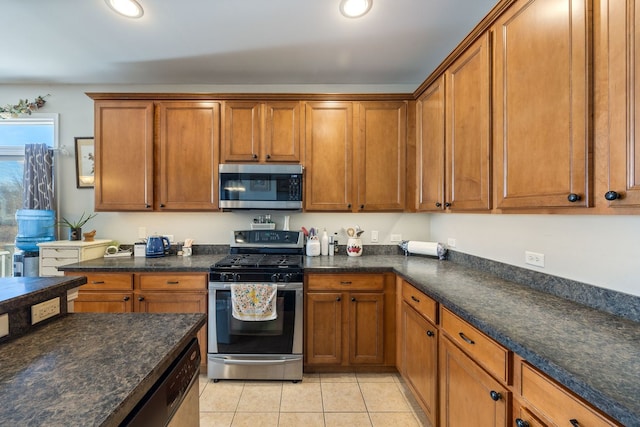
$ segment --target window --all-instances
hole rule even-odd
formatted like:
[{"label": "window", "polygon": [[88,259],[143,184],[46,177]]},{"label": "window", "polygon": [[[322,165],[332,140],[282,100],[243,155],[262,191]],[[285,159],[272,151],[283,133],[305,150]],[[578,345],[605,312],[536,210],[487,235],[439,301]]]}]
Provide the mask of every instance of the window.
[{"label": "window", "polygon": [[17,225],[15,219],[15,211],[22,208],[23,188],[24,144],[35,143],[44,143],[53,148],[57,148],[57,130],[58,114],[49,114],[35,113],[30,116],[6,119],[0,119],[0,276],[11,276],[11,256],[17,231]]}]

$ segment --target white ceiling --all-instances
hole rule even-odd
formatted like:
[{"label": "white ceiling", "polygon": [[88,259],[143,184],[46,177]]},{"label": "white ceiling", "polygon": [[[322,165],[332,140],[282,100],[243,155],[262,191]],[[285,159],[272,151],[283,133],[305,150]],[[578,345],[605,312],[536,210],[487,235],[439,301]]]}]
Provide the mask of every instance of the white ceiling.
[{"label": "white ceiling", "polygon": [[310,84],[419,85],[491,9],[498,0],[374,0],[370,13],[361,19],[345,19],[338,11],[339,0],[139,0],[146,11],[142,19],[134,20],[121,17],[110,10],[103,0],[3,0],[0,15],[0,84],[254,84],[263,85]]}]

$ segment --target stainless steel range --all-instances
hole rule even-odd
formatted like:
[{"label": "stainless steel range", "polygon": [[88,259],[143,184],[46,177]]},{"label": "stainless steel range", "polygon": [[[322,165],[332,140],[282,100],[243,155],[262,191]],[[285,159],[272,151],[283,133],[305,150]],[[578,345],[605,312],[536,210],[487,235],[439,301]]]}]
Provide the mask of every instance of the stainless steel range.
[{"label": "stainless steel range", "polygon": [[[233,231],[230,254],[222,260],[211,266],[209,277],[208,377],[214,379],[288,380],[297,381],[302,380],[303,362],[303,261],[304,239],[302,233],[276,230]],[[258,303],[252,309],[260,306],[264,312],[248,311],[246,301]],[[269,291],[272,291],[270,301],[259,301],[269,298]]]}]

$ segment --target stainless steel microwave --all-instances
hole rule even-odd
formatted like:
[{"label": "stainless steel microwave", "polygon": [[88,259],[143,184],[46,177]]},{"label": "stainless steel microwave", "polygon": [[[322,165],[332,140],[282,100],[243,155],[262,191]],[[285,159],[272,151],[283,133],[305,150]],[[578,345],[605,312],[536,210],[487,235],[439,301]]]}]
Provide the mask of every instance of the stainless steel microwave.
[{"label": "stainless steel microwave", "polygon": [[302,210],[303,204],[303,167],[299,165],[245,164],[219,164],[219,207],[224,210],[256,209],[254,210]]}]

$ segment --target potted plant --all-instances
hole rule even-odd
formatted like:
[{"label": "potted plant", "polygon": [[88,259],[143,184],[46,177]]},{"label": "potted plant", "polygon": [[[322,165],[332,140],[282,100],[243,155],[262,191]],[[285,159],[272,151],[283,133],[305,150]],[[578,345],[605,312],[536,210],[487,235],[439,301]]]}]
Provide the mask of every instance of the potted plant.
[{"label": "potted plant", "polygon": [[70,221],[63,217],[61,221],[58,223],[69,228],[69,233],[68,240],[81,240],[82,236],[82,226],[86,224],[89,220],[97,216],[97,213],[90,214],[86,215],[84,211],[80,218],[76,221]]}]

